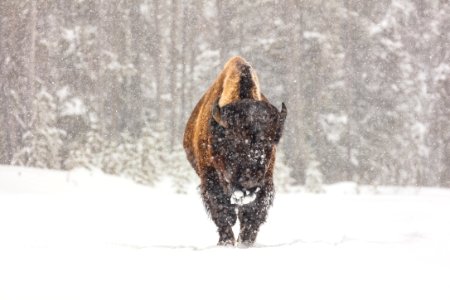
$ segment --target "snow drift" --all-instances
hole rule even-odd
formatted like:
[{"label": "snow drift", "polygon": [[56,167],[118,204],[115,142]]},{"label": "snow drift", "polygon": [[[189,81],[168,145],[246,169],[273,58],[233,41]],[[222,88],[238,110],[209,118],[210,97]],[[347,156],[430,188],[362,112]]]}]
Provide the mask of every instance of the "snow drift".
[{"label": "snow drift", "polygon": [[255,247],[248,249],[215,247],[214,225],[206,216],[199,195],[194,187],[187,195],[174,194],[166,182],[154,187],[144,187],[127,180],[84,170],[62,172],[0,166],[0,299],[211,299],[247,298],[259,299],[450,299],[450,293],[450,191],[440,189],[396,189],[379,189],[380,194],[354,193],[351,184],[328,186],[326,194],[315,195],[298,192],[277,195],[267,223],[262,227]]}]

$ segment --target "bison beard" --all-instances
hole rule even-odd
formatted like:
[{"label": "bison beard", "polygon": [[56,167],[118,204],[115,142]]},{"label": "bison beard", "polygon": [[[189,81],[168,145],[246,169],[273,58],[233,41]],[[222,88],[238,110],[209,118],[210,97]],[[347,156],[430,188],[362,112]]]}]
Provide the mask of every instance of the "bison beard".
[{"label": "bison beard", "polygon": [[240,57],[234,57],[227,62],[224,69],[196,106],[187,124],[184,139],[184,146],[189,161],[201,179],[201,191],[204,204],[219,231],[219,245],[235,245],[235,239],[232,228],[238,217],[240,222],[240,231],[238,241],[241,245],[250,246],[255,242],[260,225],[266,221],[268,209],[272,205],[274,193],[273,182],[273,170],[275,159],[275,148],[281,137],[287,112],[283,103],[281,113],[260,93],[257,77],[250,65]]}]

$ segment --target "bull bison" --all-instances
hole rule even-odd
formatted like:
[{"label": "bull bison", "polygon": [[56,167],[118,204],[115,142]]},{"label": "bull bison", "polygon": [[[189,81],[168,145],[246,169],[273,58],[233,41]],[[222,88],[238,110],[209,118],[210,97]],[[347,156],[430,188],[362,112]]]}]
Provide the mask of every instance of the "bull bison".
[{"label": "bull bison", "polygon": [[206,210],[218,228],[219,238],[218,245],[235,245],[235,239],[232,229],[238,216],[240,222],[239,245],[250,246],[254,243],[261,224],[265,222],[268,210],[272,204],[274,195],[273,174],[276,146],[282,135],[287,109],[283,102],[281,112],[274,107],[260,91],[258,79],[253,69],[243,58],[236,56],[229,60],[222,71],[195,107],[187,123],[184,135],[184,147],[189,161],[201,180],[201,193]]}]

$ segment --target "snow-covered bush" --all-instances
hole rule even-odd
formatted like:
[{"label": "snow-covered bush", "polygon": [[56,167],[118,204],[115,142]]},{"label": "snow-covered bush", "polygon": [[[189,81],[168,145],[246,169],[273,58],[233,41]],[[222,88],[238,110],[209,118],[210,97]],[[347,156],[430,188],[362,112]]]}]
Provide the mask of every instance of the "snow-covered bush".
[{"label": "snow-covered bush", "polygon": [[305,187],[308,192],[315,193],[321,193],[324,191],[322,186],[323,182],[323,175],[320,169],[320,164],[319,162],[315,160],[310,160],[309,163],[305,172],[306,178],[305,183]]}]

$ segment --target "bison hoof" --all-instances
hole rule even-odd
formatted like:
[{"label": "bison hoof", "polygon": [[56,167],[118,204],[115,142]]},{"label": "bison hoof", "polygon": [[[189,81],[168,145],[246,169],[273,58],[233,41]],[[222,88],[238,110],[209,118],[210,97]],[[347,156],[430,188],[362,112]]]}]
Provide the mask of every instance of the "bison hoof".
[{"label": "bison hoof", "polygon": [[243,243],[238,243],[237,246],[238,248],[245,249],[250,248],[254,246],[254,243],[248,242],[241,242]]},{"label": "bison hoof", "polygon": [[236,243],[234,240],[229,239],[227,240],[222,240],[218,242],[218,246],[233,247],[237,244]]},{"label": "bison hoof", "polygon": [[239,239],[238,239],[237,243],[237,247],[242,248],[249,248],[253,246],[254,244],[254,242],[252,241],[243,241]]}]

